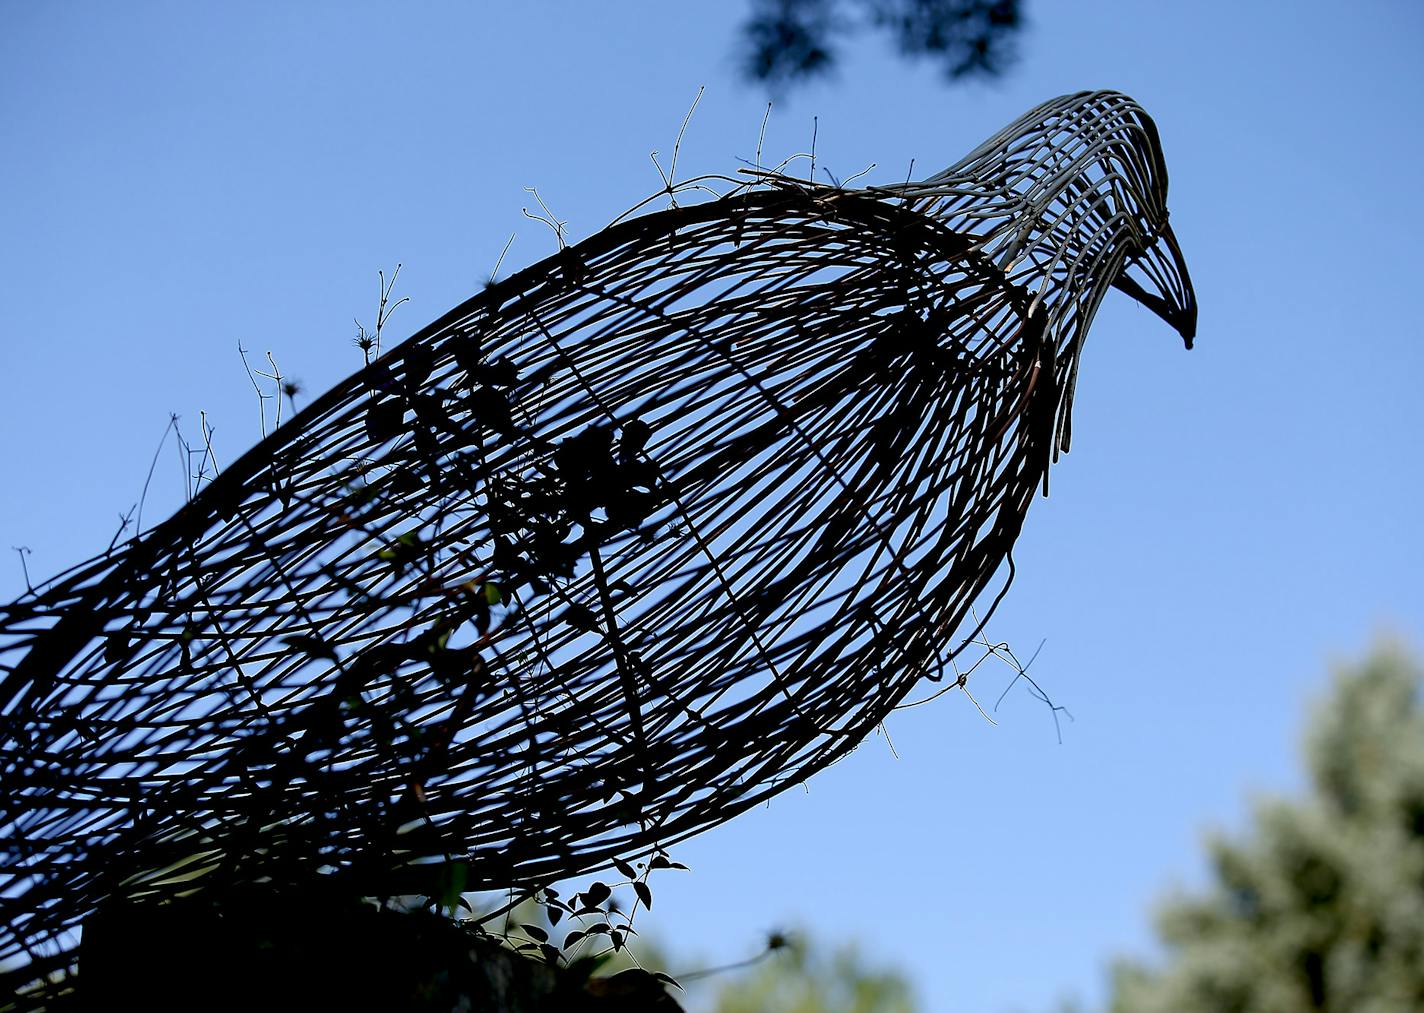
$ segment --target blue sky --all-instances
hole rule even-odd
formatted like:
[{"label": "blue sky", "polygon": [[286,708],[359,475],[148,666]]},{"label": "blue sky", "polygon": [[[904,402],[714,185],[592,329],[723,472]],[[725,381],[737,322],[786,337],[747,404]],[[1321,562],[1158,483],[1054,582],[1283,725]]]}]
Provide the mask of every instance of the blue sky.
[{"label": "blue sky", "polygon": [[[646,928],[708,963],[753,953],[765,929],[804,922],[828,940],[857,935],[873,955],[906,968],[930,1011],[1045,1009],[1061,996],[1100,999],[1105,961],[1117,952],[1150,952],[1147,909],[1170,886],[1201,881],[1201,833],[1243,824],[1250,793],[1298,787],[1296,744],[1306,705],[1335,661],[1357,657],[1383,632],[1424,647],[1421,533],[1424,334],[1419,311],[1424,9],[1405,0],[1340,4],[1208,3],[1036,2],[1018,66],[998,84],[944,87],[932,68],[899,64],[878,37],[851,45],[838,77],[777,103],[766,131],[770,155],[805,149],[816,117],[818,159],[842,177],[877,162],[872,182],[934,172],[1029,106],[1060,93],[1106,86],[1132,93],[1159,122],[1171,175],[1170,207],[1202,307],[1195,352],[1131,299],[1111,294],[1089,339],[1076,400],[1074,449],[1055,470],[1052,497],[1034,505],[1016,555],[1020,576],[990,630],[1025,653],[1047,638],[1033,674],[1075,717],[1058,744],[1050,714],[1023,691],[1011,692],[992,727],[958,694],[899,715],[888,725],[899,759],[881,739],[774,802],[677,849],[692,874],[664,873]],[[504,4],[9,4],[0,41],[0,301],[0,430],[8,475],[0,505],[0,548],[25,544],[32,573],[44,576],[102,549],[139,491],[170,411],[195,438],[200,409],[215,423],[219,462],[231,461],[260,435],[256,402],[235,350],[239,341],[319,391],[359,365],[352,316],[372,322],[378,269],[402,263],[395,334],[408,333],[472,293],[516,232],[504,272],[554,252],[553,233],[520,215],[532,185],[580,239],[660,186],[647,152],[667,153],[699,85],[708,87],[681,148],[682,172],[729,171],[754,152],[766,97],[738,80],[731,50],[743,4]],[[154,473],[150,521],[180,502],[183,483],[171,446]],[[14,554],[0,566],[0,593],[24,589]],[[1007,668],[971,684],[982,701],[999,696]]]}]

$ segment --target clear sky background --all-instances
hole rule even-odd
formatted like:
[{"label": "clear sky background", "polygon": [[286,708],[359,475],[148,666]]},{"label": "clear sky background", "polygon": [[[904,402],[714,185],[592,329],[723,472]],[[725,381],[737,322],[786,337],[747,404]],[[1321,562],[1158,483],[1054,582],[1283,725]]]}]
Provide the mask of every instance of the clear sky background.
[{"label": "clear sky background", "polygon": [[[1203,831],[1243,825],[1250,793],[1298,787],[1297,731],[1333,660],[1356,658],[1390,630],[1419,649],[1424,638],[1421,279],[1424,7],[1414,2],[1032,2],[1019,65],[997,84],[944,87],[933,68],[899,63],[879,36],[852,44],[836,80],[794,93],[769,119],[768,155],[805,150],[818,117],[818,160],[843,177],[877,162],[872,182],[933,173],[1039,100],[1084,88],[1114,87],[1135,96],[1159,122],[1171,175],[1170,207],[1202,307],[1196,351],[1127,297],[1111,293],[1089,339],[1076,400],[1074,451],[1055,469],[1052,496],[1034,505],[1016,555],[1020,576],[990,630],[1025,654],[1047,638],[1032,674],[1075,716],[1059,745],[1048,709],[1016,688],[991,726],[957,693],[889,722],[898,761],[878,738],[809,783],[675,850],[694,871],[658,877],[648,930],[703,963],[755,953],[766,929],[804,923],[827,941],[857,936],[872,955],[905,968],[928,1010],[1045,1010],[1066,995],[1099,1002],[1110,956],[1151,951],[1147,909],[1168,887],[1201,882]],[[373,321],[377,269],[402,262],[395,333],[405,335],[471,294],[517,232],[502,274],[554,252],[553,233],[520,215],[532,185],[580,239],[660,186],[647,152],[667,152],[700,84],[708,88],[683,142],[679,172],[731,171],[754,152],[766,96],[739,80],[732,52],[743,3],[508,3],[0,4],[0,430],[4,459],[0,549],[25,544],[36,578],[102,550],[139,491],[170,411],[196,439],[199,409],[215,423],[219,463],[229,462],[259,437],[257,405],[235,349],[269,350],[314,393],[360,365],[352,317]],[[171,444],[156,469],[146,524],[181,502],[182,476]],[[983,669],[970,688],[991,704],[1011,673]],[[0,563],[0,593],[24,590],[16,556]]]}]

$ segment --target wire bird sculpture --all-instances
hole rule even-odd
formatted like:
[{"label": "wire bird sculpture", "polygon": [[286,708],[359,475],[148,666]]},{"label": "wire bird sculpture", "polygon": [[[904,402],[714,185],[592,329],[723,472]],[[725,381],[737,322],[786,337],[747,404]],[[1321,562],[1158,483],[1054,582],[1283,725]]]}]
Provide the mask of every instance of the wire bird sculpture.
[{"label": "wire bird sculpture", "polygon": [[680,840],[746,809],[846,754],[923,680],[945,681],[976,600],[992,612],[1013,570],[1008,558],[1030,503],[1068,442],[1076,368],[1091,318],[1110,287],[1128,292],[1192,342],[1196,305],[1165,207],[1167,175],[1154,122],[1127,96],[1098,91],[1057,98],[1027,113],[940,174],[904,185],[849,190],[753,169],[718,199],[632,216],[483,291],[328,392],[246,454],[166,521],[32,591],[0,612],[0,959],[27,979],[72,965],[75,927],[107,897],[158,896],[287,873],[346,876],[369,896],[418,891],[437,862],[464,862],[467,888],[533,888]]}]

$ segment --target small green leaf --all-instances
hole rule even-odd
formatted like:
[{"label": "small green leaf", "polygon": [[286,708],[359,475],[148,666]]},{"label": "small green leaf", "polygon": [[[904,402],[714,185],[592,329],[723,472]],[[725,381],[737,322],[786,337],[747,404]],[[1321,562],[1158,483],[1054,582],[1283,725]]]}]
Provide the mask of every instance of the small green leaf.
[{"label": "small green leaf", "polygon": [[383,443],[399,435],[402,429],[404,414],[404,404],[395,400],[389,400],[373,406],[368,410],[366,417],[366,430],[368,438],[374,443]]},{"label": "small green leaf", "polygon": [[123,634],[111,634],[107,639],[104,652],[105,661],[110,664],[117,664],[127,659],[129,652],[129,638]]},{"label": "small green leaf", "polygon": [[480,370],[480,377],[486,383],[492,386],[501,386],[508,387],[516,385],[519,379],[518,371],[513,362],[508,358],[503,357],[489,361]]},{"label": "small green leaf", "polygon": [[583,894],[587,904],[592,905],[597,905],[608,899],[612,892],[610,887],[601,882],[594,882]]},{"label": "small green leaf", "polygon": [[450,862],[442,869],[442,890],[440,899],[442,908],[448,911],[452,918],[456,915],[460,898],[464,894],[468,876],[468,865],[464,862]]},{"label": "small green leaf", "polygon": [[297,634],[283,638],[283,642],[299,652],[311,657],[329,660],[334,662],[339,659],[333,647],[325,642],[320,636],[313,634]]},{"label": "small green leaf", "polygon": [[432,351],[424,346],[418,345],[412,342],[405,346],[408,350],[405,355],[405,385],[412,391],[418,389],[423,386],[433,370],[434,364],[434,357]]},{"label": "small green leaf", "polygon": [[634,455],[643,450],[651,434],[651,426],[639,419],[633,419],[623,424],[620,442],[620,449],[622,456],[625,461],[629,459]]},{"label": "small green leaf", "polygon": [[597,620],[593,612],[585,606],[574,604],[565,611],[562,617],[564,621],[574,628],[584,632],[596,632],[598,628]]}]

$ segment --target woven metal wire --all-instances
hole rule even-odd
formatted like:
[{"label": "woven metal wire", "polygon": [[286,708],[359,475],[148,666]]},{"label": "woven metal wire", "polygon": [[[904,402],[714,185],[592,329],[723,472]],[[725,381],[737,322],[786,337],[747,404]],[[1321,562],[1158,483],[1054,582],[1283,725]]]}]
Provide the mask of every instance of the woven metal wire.
[{"label": "woven metal wire", "polygon": [[923,680],[945,680],[975,601],[988,613],[1008,578],[1008,554],[1052,460],[1066,445],[1078,354],[1096,305],[1114,283],[1148,303],[1190,340],[1196,308],[1165,214],[1166,176],[1154,125],[1130,98],[1109,92],[1072,95],[1038,107],[940,175],[899,187],[844,190],[764,172],[716,200],[631,217],[482,292],[317,400],[234,464],[167,521],[0,610],[0,959],[31,975],[70,964],[76,927],[106,896],[173,893],[287,871],[350,876],[368,895],[416,890],[426,861],[465,861],[470,889],[538,885],[675,842],[732,816],[847,753]]}]

